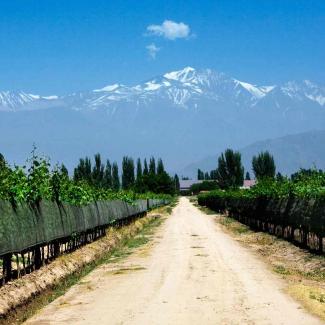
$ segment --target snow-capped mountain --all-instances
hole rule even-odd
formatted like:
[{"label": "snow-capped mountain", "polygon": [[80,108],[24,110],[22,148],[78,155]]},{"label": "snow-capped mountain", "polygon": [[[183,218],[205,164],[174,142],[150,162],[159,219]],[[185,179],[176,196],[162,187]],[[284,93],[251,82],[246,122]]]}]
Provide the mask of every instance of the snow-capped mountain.
[{"label": "snow-capped mountain", "polygon": [[169,72],[139,84],[130,86],[117,83],[98,89],[74,93],[63,96],[47,96],[33,95],[22,92],[0,92],[0,151],[13,161],[22,162],[34,142],[55,160],[66,162],[68,166],[84,155],[100,152],[119,160],[124,153],[135,157],[154,154],[164,157],[171,167],[175,169],[199,158],[219,152],[227,147],[241,148],[259,140],[284,136],[290,134],[305,132],[316,129],[325,129],[325,87],[309,81],[289,82],[282,85],[255,85],[209,69],[200,70],[187,67],[182,70]]},{"label": "snow-capped mountain", "polygon": [[3,91],[0,94],[0,111],[15,111],[21,109],[34,109],[47,108],[51,107],[53,103],[59,99],[58,96],[45,96],[35,95],[23,92]]},{"label": "snow-capped mountain", "polygon": [[325,106],[325,88],[309,81],[297,82],[289,82],[281,86],[272,85],[266,86],[259,86],[244,82],[209,69],[197,70],[187,67],[182,70],[167,73],[161,76],[135,86],[127,86],[120,84],[109,85],[92,91],[75,93],[64,96],[44,96],[28,94],[23,92],[0,92],[0,110],[15,111],[25,108],[47,108],[57,106],[69,107],[76,110],[115,107],[117,103],[132,103],[137,106],[150,105],[153,101],[164,100],[170,104],[184,108],[199,107],[201,100],[211,100],[217,102],[225,102],[240,106],[255,106],[266,97],[272,98],[276,96],[285,97],[294,101],[304,101],[317,103],[321,106]]},{"label": "snow-capped mountain", "polygon": [[305,100],[315,102],[322,106],[325,106],[325,88],[317,85],[309,81],[304,81],[300,83],[294,82],[289,82],[282,86],[261,86],[253,85],[247,82],[240,81],[209,69],[202,70],[198,71],[191,67],[187,67],[179,71],[170,72],[141,84],[135,86],[129,87],[119,84],[109,85],[100,89],[94,90],[92,94],[88,94],[87,99],[82,107],[87,108],[96,108],[113,106],[118,102],[132,102],[138,106],[145,105],[157,100],[167,100],[171,104],[185,108],[196,107],[200,104],[200,100],[205,99],[221,102],[223,101],[241,106],[256,106],[261,99],[279,91],[285,96],[295,100],[301,101]]}]

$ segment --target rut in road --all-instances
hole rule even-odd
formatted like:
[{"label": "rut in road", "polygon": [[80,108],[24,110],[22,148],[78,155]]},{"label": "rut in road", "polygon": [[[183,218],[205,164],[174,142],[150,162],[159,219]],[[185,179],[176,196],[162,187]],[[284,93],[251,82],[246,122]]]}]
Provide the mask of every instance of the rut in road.
[{"label": "rut in road", "polygon": [[206,215],[191,204],[187,198],[181,198],[173,213],[157,231],[152,244],[139,250],[118,264],[107,264],[99,267],[83,279],[80,284],[74,286],[63,296],[53,302],[28,321],[27,324],[187,324],[301,324],[305,325],[322,324],[322,322],[306,313],[301,307],[282,291],[283,283],[267,269],[265,265],[247,249],[236,242],[221,230],[215,222],[213,216]]}]

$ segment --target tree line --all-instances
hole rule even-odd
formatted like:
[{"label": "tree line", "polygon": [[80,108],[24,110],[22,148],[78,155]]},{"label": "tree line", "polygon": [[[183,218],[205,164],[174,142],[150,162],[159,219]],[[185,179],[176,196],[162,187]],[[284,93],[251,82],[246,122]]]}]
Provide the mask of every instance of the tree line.
[{"label": "tree line", "polygon": [[148,163],[146,158],[142,161],[139,157],[135,163],[133,158],[126,156],[122,158],[122,167],[121,176],[119,173],[119,168],[116,162],[112,163],[108,159],[104,164],[100,154],[96,154],[94,158],[94,165],[89,157],[81,158],[78,165],[74,170],[73,179],[76,181],[85,181],[99,188],[111,189],[117,192],[119,189],[128,190],[132,190],[138,193],[142,193],[151,192],[155,193],[176,194],[179,190],[179,179],[177,174],[173,177],[169,176],[165,169],[164,164],[161,158],[157,160],[153,157],[151,157]]},{"label": "tree line", "polygon": [[[228,149],[219,156],[217,168],[209,173],[198,169],[198,175],[197,173],[198,180],[213,180],[217,182],[218,186],[222,189],[238,188],[243,185],[244,179],[249,180],[251,179],[249,171],[244,177],[244,168],[242,164],[240,152]],[[276,177],[280,180],[282,176],[279,172],[276,176],[276,165],[273,156],[268,151],[264,151],[253,157],[252,162],[252,169],[257,180],[261,180],[266,178],[273,179]]]}]

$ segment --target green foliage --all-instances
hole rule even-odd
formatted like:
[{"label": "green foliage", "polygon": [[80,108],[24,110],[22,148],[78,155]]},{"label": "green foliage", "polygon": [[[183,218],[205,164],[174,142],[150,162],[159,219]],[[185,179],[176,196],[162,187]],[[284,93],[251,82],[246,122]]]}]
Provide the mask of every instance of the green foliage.
[{"label": "green foliage", "polygon": [[111,164],[109,160],[108,161],[107,159],[106,164],[103,177],[103,187],[108,189],[112,189],[112,168]]},{"label": "green foliage", "polygon": [[227,149],[218,159],[218,167],[216,173],[216,177],[220,188],[224,189],[237,188],[242,186],[244,177],[244,169],[241,162],[241,154],[230,149]]},{"label": "green foliage", "polygon": [[204,172],[200,169],[198,169],[197,174],[197,179],[200,180],[204,180]]},{"label": "green foliage", "polygon": [[275,176],[276,169],[274,159],[272,155],[267,151],[261,153],[257,155],[259,156],[254,156],[252,160],[252,168],[254,172],[256,179],[260,180],[264,178],[274,178]]},{"label": "green foliage", "polygon": [[99,187],[103,187],[104,183],[104,172],[105,168],[101,161],[101,157],[99,153],[98,152],[95,156],[95,165],[93,168],[91,176],[92,182],[94,186]]},{"label": "green foliage", "polygon": [[112,190],[115,191],[119,191],[120,189],[120,182],[119,175],[118,166],[116,162],[114,162],[112,168]]},{"label": "green foliage", "polygon": [[133,188],[136,192],[140,193],[151,192],[156,193],[175,194],[177,191],[177,186],[179,189],[179,178],[178,180],[178,184],[175,183],[175,180],[168,175],[164,168],[163,160],[159,158],[157,162],[157,169],[156,164],[155,158],[151,157],[149,165],[149,170],[147,166],[146,159],[144,161],[144,167],[142,176],[137,178]]},{"label": "green foliage", "polygon": [[[40,201],[44,199],[53,201],[58,203],[62,202],[77,205],[84,205],[99,200],[123,200],[131,203],[137,199],[144,198],[168,198],[158,193],[145,193],[139,194],[131,190],[125,191],[119,191],[120,185],[118,171],[118,167],[115,162],[111,168],[108,160],[104,170],[99,154],[95,160],[95,166],[91,170],[91,162],[89,158],[81,159],[75,170],[74,178],[70,179],[64,165],[54,167],[52,171],[50,169],[50,164],[48,160],[37,156],[34,148],[31,159],[28,160],[28,166],[10,168],[5,162],[0,169],[0,199],[10,201],[14,207],[20,202],[27,202],[34,206],[38,205]],[[111,184],[111,188],[106,184]]]},{"label": "green foliage", "polygon": [[164,165],[162,159],[160,158],[158,159],[157,168],[157,175],[161,175],[165,173]]},{"label": "green foliage", "polygon": [[216,190],[198,195],[198,203],[218,212],[228,212],[230,216],[255,228],[260,229],[262,221],[267,227],[271,224],[275,226],[280,225],[283,227],[290,226],[290,230],[300,229],[304,234],[304,238],[301,244],[308,246],[308,241],[305,239],[308,232],[315,234],[320,237],[325,237],[325,177],[323,173],[313,173],[308,176],[303,172],[300,176],[295,178],[294,181],[284,178],[279,181],[271,178],[265,178],[259,181],[257,185],[247,190]]},{"label": "green foliage", "polygon": [[250,189],[238,190],[231,190],[224,191],[220,190],[214,191],[200,195],[202,197],[216,196],[230,199],[243,197],[251,199],[261,198],[278,199],[292,197],[296,197],[302,199],[306,199],[325,198],[325,173],[315,173],[308,175],[302,173],[299,177],[295,177],[294,180],[290,180],[282,176],[280,180],[268,178],[263,179]]},{"label": "green foliage", "polygon": [[142,178],[143,173],[142,169],[142,165],[141,160],[139,157],[137,160],[137,180]]},{"label": "green foliage", "polygon": [[132,158],[128,157],[123,157],[122,166],[122,187],[124,190],[128,190],[132,188],[134,184],[135,180],[135,176],[134,171],[135,167],[134,166],[134,162]]},{"label": "green foliage", "polygon": [[147,161],[145,158],[144,161],[143,175],[148,175],[149,173],[149,171]]},{"label": "green foliage", "polygon": [[180,183],[179,178],[177,174],[175,174],[174,178],[175,188],[175,192],[176,194],[179,193],[180,189]]},{"label": "green foliage", "polygon": [[78,165],[74,170],[74,180],[77,181],[85,181],[89,183],[93,182],[92,181],[92,166],[90,158],[86,157],[85,159],[81,158]]},{"label": "green foliage", "polygon": [[201,192],[202,191],[209,191],[217,189],[219,187],[217,182],[213,181],[204,181],[201,183],[193,184],[190,188],[190,192],[194,194],[197,194]]},{"label": "green foliage", "polygon": [[149,174],[154,175],[156,174],[156,165],[155,158],[153,157],[151,157],[149,163]]}]

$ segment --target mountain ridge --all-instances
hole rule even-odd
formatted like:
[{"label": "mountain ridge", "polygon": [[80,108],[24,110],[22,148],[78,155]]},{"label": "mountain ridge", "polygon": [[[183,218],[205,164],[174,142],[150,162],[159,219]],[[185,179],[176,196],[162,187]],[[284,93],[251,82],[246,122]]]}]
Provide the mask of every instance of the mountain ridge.
[{"label": "mountain ridge", "polygon": [[186,107],[190,99],[196,99],[196,97],[206,97],[216,101],[234,99],[244,100],[247,105],[256,105],[263,98],[276,91],[280,92],[285,96],[299,100],[308,100],[317,103],[321,106],[325,106],[325,87],[316,84],[310,81],[306,80],[300,82],[294,81],[290,81],[282,85],[277,85],[261,86],[252,84],[245,81],[241,81],[210,69],[197,70],[191,67],[185,67],[184,69],[170,72],[134,86],[128,86],[117,83],[111,85],[107,85],[102,88],[81,92],[77,92],[63,96],[43,96],[31,94],[24,92],[9,92],[11,91],[0,92],[0,110],[15,111],[21,107],[33,105],[48,108],[56,106],[72,107],[74,109],[86,108],[91,109],[111,106],[120,101],[134,101],[135,105],[145,104],[147,100],[151,101],[153,97],[158,96],[167,97],[176,105]]}]

